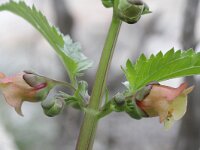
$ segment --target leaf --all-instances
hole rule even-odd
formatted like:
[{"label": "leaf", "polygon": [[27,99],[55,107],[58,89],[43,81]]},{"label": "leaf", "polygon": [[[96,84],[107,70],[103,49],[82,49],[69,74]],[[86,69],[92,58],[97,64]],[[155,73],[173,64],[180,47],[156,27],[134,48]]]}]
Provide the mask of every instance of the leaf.
[{"label": "leaf", "polygon": [[68,64],[67,63],[69,71],[71,72],[72,76],[79,76],[83,74],[81,72],[87,69],[92,66],[92,61],[88,59],[87,58],[81,51],[81,47],[79,43],[73,43],[72,39],[68,36],[65,36],[64,39],[65,42],[63,51],[65,55],[69,57],[68,60],[66,60]]},{"label": "leaf", "polygon": [[163,55],[162,51],[155,55],[152,54],[148,60],[144,54],[142,54],[134,65],[130,60],[127,61],[125,70],[123,69],[125,73],[127,79],[129,83],[129,86],[132,92],[134,92],[138,90],[147,84],[154,81],[162,81],[170,79],[175,78],[194,75],[200,74],[200,52],[196,53],[194,50],[190,49],[183,51],[179,50],[175,52],[173,48]]},{"label": "leaf", "polygon": [[92,62],[85,57],[81,52],[81,48],[79,44],[77,43],[73,43],[70,37],[68,36],[64,37],[62,33],[60,33],[58,29],[50,24],[42,13],[36,9],[34,5],[31,7],[27,6],[24,1],[15,2],[11,0],[10,2],[0,5],[0,11],[9,11],[23,18],[36,28],[44,37],[50,44],[54,49],[62,61],[70,77],[70,79],[74,79],[76,75],[77,76],[81,75],[81,72],[91,67],[92,63]]},{"label": "leaf", "polygon": [[82,80],[83,81],[79,81],[77,90],[74,94],[74,98],[75,97],[78,99],[80,99],[80,101],[87,100],[89,100],[88,87],[88,83],[87,82]]}]

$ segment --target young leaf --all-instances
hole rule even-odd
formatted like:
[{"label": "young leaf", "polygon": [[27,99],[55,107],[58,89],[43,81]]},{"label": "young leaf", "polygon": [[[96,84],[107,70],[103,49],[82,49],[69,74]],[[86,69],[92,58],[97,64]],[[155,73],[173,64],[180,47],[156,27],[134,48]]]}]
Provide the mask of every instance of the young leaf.
[{"label": "young leaf", "polygon": [[79,43],[73,43],[72,39],[68,36],[65,36],[64,39],[65,42],[63,51],[66,57],[70,57],[66,59],[67,67],[69,71],[72,75],[73,77],[82,75],[82,71],[86,70],[87,69],[92,66],[92,61],[88,59],[87,58],[81,51],[81,47]]},{"label": "young leaf", "polygon": [[92,62],[85,57],[81,52],[81,48],[79,44],[75,43],[74,44],[69,36],[64,37],[63,34],[60,33],[57,28],[56,28],[50,24],[48,22],[44,15],[39,11],[35,8],[35,6],[30,7],[25,4],[26,3],[22,1],[18,2],[15,2],[11,0],[10,2],[0,5],[0,11],[9,11],[23,18],[36,28],[44,37],[50,44],[54,49],[64,64],[68,73],[70,77],[70,79],[74,79],[76,76],[80,75],[81,71],[88,69],[92,64]]},{"label": "young leaf", "polygon": [[136,62],[134,65],[130,60],[127,61],[125,70],[123,69],[125,73],[127,80],[128,80],[131,91],[135,92],[136,91],[147,84],[153,81],[162,81],[174,78],[200,74],[200,52],[196,53],[194,50],[190,49],[186,51],[181,51],[179,50],[175,52],[173,48],[163,55],[162,51],[155,55],[152,54],[148,60],[143,53]]}]

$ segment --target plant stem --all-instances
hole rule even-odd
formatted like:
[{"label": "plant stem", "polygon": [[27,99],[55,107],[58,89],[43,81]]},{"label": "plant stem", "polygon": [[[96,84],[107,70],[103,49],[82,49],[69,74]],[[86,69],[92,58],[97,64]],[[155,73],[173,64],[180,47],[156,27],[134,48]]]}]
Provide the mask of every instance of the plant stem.
[{"label": "plant stem", "polygon": [[103,51],[101,57],[98,69],[96,74],[96,78],[94,84],[90,100],[90,102],[87,109],[85,113],[84,120],[80,131],[79,138],[77,143],[76,150],[91,150],[93,146],[95,134],[96,134],[96,130],[98,122],[98,118],[99,106],[101,105],[102,99],[105,89],[105,85],[109,68],[111,63],[112,58],[116,43],[119,32],[121,25],[121,20],[120,20],[116,17],[114,12],[113,16],[109,31],[107,36]]}]

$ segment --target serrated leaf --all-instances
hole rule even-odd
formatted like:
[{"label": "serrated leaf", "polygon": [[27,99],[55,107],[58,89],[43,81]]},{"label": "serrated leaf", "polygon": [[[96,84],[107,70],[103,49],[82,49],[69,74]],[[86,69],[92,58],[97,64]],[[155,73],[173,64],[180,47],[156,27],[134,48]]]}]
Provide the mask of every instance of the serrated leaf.
[{"label": "serrated leaf", "polygon": [[129,59],[126,64],[126,68],[124,70],[127,80],[128,80],[131,91],[135,92],[147,84],[153,81],[158,81],[158,82],[170,79],[175,78],[194,75],[200,74],[200,52],[196,53],[195,51],[191,49],[184,51],[179,50],[175,52],[173,48],[167,52],[164,56],[162,52],[160,52],[156,55],[152,55],[147,59],[143,53],[136,62],[135,64],[131,63]]},{"label": "serrated leaf", "polygon": [[65,55],[65,56],[69,57],[68,60],[66,60],[68,64],[66,64],[69,71],[71,73],[73,77],[76,76],[80,76],[84,70],[85,70],[92,66],[92,61],[87,58],[81,51],[82,51],[82,49],[79,43],[75,42],[75,44],[69,36],[65,36],[64,39],[65,42],[63,51]]},{"label": "serrated leaf", "polygon": [[10,2],[0,5],[0,11],[9,11],[23,18],[35,27],[44,37],[50,44],[54,49],[64,64],[69,75],[71,79],[72,79],[76,78],[74,77],[80,75],[82,71],[88,69],[92,64],[92,62],[85,57],[81,52],[81,48],[79,44],[77,43],[73,43],[70,37],[68,36],[64,37],[62,33],[60,33],[58,29],[50,24],[42,13],[36,9],[34,5],[31,7],[27,6],[23,1],[18,2],[10,1]]}]

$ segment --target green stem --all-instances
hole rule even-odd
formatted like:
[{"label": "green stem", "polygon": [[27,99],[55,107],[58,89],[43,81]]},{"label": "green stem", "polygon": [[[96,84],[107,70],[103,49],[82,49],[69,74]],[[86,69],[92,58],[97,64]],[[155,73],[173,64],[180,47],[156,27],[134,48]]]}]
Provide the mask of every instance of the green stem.
[{"label": "green stem", "polygon": [[96,75],[96,79],[95,80],[89,104],[86,112],[85,113],[84,120],[81,129],[79,137],[76,148],[76,150],[91,150],[93,146],[96,129],[98,122],[99,106],[101,105],[102,99],[105,89],[105,85],[109,68],[111,63],[112,58],[116,43],[118,35],[121,25],[121,21],[116,17],[114,12],[113,16],[109,31],[107,37],[102,54],[99,65]]}]

